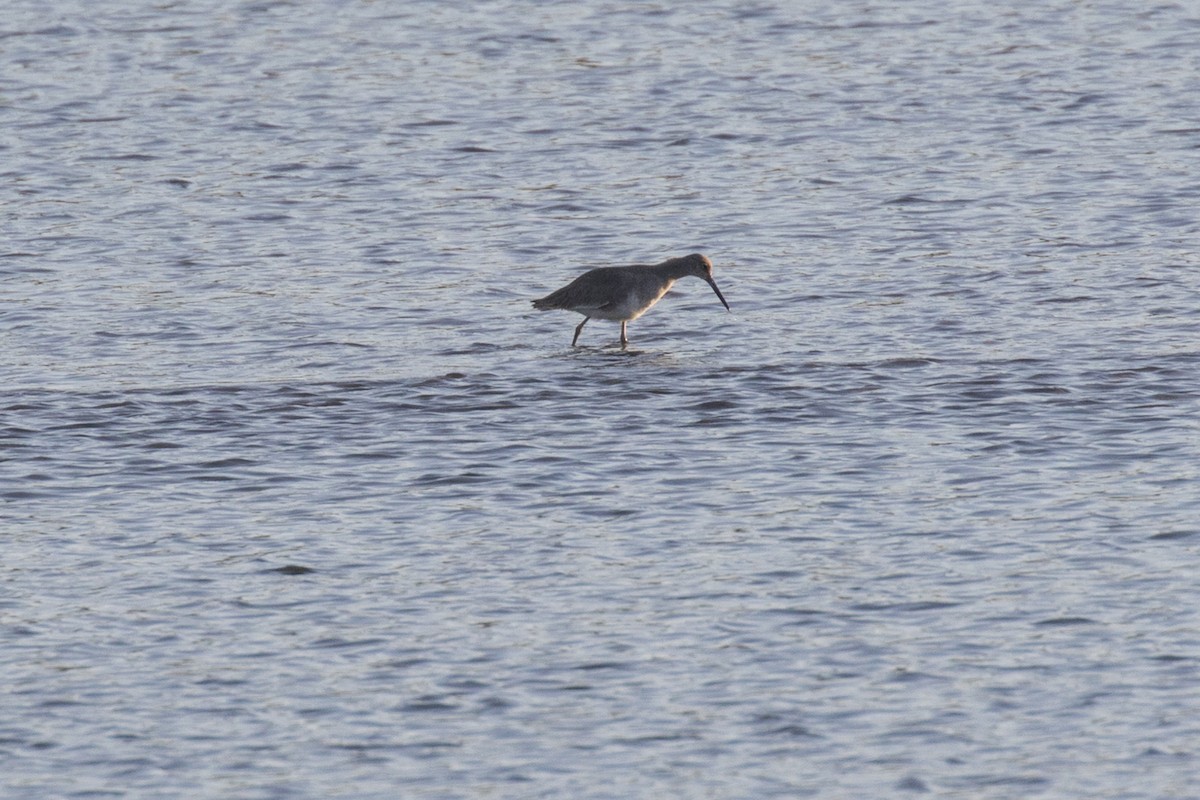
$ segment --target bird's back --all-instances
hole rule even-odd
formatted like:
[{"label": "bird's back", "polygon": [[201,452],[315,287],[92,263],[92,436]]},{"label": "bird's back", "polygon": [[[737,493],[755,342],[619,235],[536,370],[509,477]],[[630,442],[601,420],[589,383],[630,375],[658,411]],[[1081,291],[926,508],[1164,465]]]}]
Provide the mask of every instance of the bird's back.
[{"label": "bird's back", "polygon": [[540,310],[564,309],[569,310],[588,309],[601,309],[627,294],[631,286],[637,283],[635,271],[647,269],[645,267],[597,267],[584,273],[568,284],[543,298],[532,301],[533,307]]}]

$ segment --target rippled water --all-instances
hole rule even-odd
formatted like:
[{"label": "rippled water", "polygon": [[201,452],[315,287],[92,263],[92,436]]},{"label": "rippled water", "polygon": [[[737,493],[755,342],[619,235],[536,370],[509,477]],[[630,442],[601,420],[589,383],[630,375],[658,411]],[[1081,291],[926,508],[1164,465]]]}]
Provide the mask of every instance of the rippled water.
[{"label": "rippled water", "polygon": [[[1199,796],[1200,369],[1197,238],[1200,18],[1189,4],[780,4],[246,2],[47,4],[16,1],[0,20],[0,251],[0,528],[3,532],[0,781],[4,798],[193,797],[1183,798]],[[694,251],[708,253],[733,314],[700,281],[684,280],[617,345],[617,325],[595,320],[570,349],[574,314],[533,312],[527,304],[593,265],[656,261]]]}]

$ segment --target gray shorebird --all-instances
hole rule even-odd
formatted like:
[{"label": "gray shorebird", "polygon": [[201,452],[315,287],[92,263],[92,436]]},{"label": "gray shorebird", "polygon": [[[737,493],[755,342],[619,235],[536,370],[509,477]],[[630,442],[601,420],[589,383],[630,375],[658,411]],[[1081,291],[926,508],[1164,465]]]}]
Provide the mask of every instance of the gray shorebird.
[{"label": "gray shorebird", "polygon": [[576,344],[584,325],[592,318],[621,321],[620,339],[622,346],[628,345],[626,324],[639,317],[660,300],[679,278],[690,276],[701,278],[709,284],[728,311],[729,306],[712,276],[713,265],[705,255],[692,254],[687,256],[669,259],[659,264],[596,268],[586,272],[570,283],[545,297],[531,301],[537,310],[570,310],[584,315],[584,319],[575,329],[572,346]]}]

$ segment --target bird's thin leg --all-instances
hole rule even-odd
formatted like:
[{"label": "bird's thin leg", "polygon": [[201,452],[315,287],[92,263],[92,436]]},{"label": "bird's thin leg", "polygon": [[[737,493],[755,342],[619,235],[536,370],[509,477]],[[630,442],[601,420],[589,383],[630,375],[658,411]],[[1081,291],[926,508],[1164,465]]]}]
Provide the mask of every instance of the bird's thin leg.
[{"label": "bird's thin leg", "polygon": [[622,347],[626,347],[628,345],[628,341],[626,328],[627,322],[622,320],[621,324],[620,335],[620,340]]},{"label": "bird's thin leg", "polygon": [[574,335],[572,342],[572,346],[574,347],[586,322],[591,318],[585,317],[581,323],[577,326],[575,330]]}]

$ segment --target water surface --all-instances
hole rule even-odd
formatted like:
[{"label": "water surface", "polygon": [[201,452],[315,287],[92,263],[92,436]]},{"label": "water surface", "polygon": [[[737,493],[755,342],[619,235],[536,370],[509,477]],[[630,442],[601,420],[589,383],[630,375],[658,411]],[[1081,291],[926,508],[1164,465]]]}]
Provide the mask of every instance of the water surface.
[{"label": "water surface", "polygon": [[[622,4],[372,3],[11,4],[1,25],[0,487],[3,558],[0,771],[4,797],[474,798],[785,797],[1161,798],[1193,796],[1200,776],[1197,748],[1200,378],[1195,159],[1200,142],[1200,21],[1185,4],[1056,3],[1023,10],[987,4]],[[700,281],[684,280],[617,345],[618,326],[596,320],[570,349],[576,315],[532,312],[528,304],[591,266],[658,260],[695,251],[709,254],[732,315]]]}]

